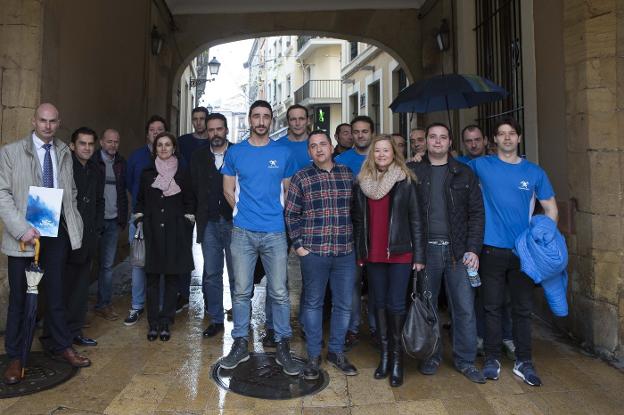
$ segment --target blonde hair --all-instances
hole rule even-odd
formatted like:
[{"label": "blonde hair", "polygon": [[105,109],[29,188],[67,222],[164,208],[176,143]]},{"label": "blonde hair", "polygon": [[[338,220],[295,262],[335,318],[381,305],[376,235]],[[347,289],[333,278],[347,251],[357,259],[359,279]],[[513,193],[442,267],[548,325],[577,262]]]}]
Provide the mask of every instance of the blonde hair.
[{"label": "blonde hair", "polygon": [[407,177],[408,182],[417,180],[416,176],[412,170],[406,166],[406,163],[402,153],[398,149],[391,135],[387,134],[379,134],[374,137],[369,148],[368,154],[363,164],[360,172],[358,175],[358,180],[365,178],[371,178],[376,181],[382,176],[384,172],[380,172],[376,167],[374,155],[375,144],[382,141],[388,141],[391,146],[393,154],[393,164],[397,165],[405,174]]}]

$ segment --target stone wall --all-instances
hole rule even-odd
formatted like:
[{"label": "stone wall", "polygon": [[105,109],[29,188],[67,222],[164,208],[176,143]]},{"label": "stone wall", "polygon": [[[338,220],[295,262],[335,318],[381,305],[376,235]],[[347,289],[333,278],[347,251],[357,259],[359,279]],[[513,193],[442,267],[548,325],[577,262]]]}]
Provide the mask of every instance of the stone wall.
[{"label": "stone wall", "polygon": [[573,333],[585,341],[587,346],[609,357],[623,357],[622,348],[624,329],[623,261],[624,249],[622,187],[622,152],[624,119],[623,115],[624,80],[622,28],[622,2],[614,0],[594,1],[570,0],[564,2],[564,36],[568,177],[570,196],[577,203],[574,218],[575,230],[569,239],[570,251],[570,322]]},{"label": "stone wall", "polygon": [[[40,1],[32,0],[1,0],[0,5],[0,144],[12,142],[22,137],[29,131],[34,110],[40,98],[42,17],[42,7]],[[0,255],[0,332],[4,330],[5,324],[8,299],[8,284],[6,268],[6,255]]]}]

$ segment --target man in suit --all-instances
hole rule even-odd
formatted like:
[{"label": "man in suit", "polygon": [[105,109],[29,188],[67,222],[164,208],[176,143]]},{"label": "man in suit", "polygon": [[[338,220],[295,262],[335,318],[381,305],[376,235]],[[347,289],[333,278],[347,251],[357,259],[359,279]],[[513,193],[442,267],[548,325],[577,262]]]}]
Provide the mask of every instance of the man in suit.
[{"label": "man in suit", "polygon": [[[34,240],[39,239],[41,243],[41,267],[46,271],[41,283],[45,292],[47,305],[44,328],[51,336],[48,351],[76,367],[90,366],[90,360],[76,352],[72,347],[72,338],[66,321],[63,300],[62,277],[69,250],[81,248],[83,225],[77,208],[76,189],[73,178],[72,158],[69,149],[55,134],[60,124],[59,112],[52,104],[44,103],[37,108],[32,121],[34,130],[23,139],[6,145],[0,149],[0,218],[4,224],[1,251],[8,256],[7,267],[10,291],[5,338],[5,349],[10,361],[3,376],[5,384],[14,384],[21,381],[22,362],[20,357],[23,338],[22,325],[24,306],[26,294],[25,271],[32,261]],[[61,223],[56,237],[41,236],[39,232],[25,220],[30,185],[63,189]],[[20,250],[20,241],[26,245],[26,251]]]}]

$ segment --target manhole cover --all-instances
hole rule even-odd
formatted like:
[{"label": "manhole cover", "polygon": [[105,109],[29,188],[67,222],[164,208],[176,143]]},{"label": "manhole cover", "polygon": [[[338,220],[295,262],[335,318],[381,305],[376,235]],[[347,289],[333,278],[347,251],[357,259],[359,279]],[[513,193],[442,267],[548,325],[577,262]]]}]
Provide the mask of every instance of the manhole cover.
[{"label": "manhole cover", "polygon": [[[7,385],[0,381],[0,398],[7,398],[30,394],[54,387],[66,381],[75,375],[78,369],[73,367],[66,362],[54,360],[42,352],[31,352],[25,372],[25,379],[19,383],[14,385]],[[8,359],[7,355],[0,355],[0,380],[8,364]]]},{"label": "manhole cover", "polygon": [[[301,376],[291,376],[284,374],[281,367],[274,362],[275,353],[251,353],[249,360],[238,365],[235,369],[229,370],[221,368],[218,362],[212,367],[212,376],[216,383],[223,388],[232,392],[246,396],[272,400],[290,399],[317,393],[326,387],[329,382],[329,376],[324,370],[320,371],[319,379],[312,381],[307,381]],[[293,360],[305,365],[304,359],[293,356]]]}]

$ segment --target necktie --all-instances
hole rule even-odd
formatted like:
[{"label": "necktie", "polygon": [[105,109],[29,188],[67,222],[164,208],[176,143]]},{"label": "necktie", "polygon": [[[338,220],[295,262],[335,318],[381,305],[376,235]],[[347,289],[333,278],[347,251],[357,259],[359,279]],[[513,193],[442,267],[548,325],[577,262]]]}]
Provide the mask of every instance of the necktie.
[{"label": "necktie", "polygon": [[54,188],[53,169],[51,155],[50,151],[52,144],[44,144],[43,146],[46,152],[45,153],[43,167],[43,172],[42,176],[43,180],[43,187]]}]

